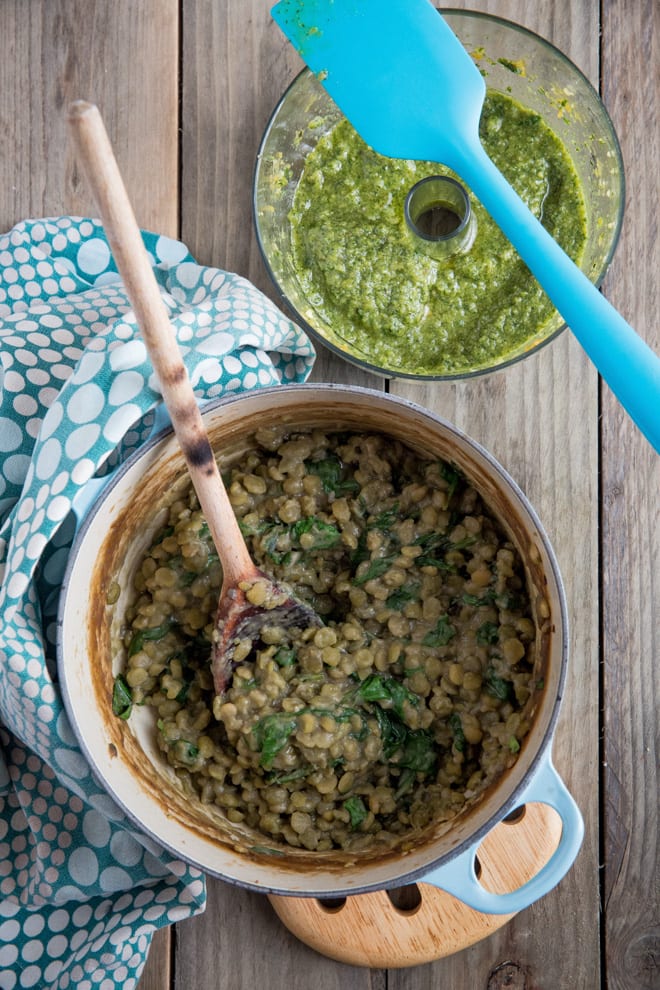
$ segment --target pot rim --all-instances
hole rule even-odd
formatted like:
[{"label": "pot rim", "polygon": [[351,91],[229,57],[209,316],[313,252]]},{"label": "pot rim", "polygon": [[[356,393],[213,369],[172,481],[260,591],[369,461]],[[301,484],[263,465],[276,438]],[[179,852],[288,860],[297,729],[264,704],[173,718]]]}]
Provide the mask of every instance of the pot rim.
[{"label": "pot rim", "polygon": [[[174,434],[171,426],[159,430],[134,452],[116,469],[80,524],[70,550],[59,596],[56,625],[56,655],[59,683],[66,711],[75,736],[90,767],[106,790],[132,823],[161,847],[182,860],[226,882],[261,893],[310,897],[331,896],[335,898],[403,885],[419,880],[478,845],[493,828],[521,804],[520,800],[549,752],[559,713],[565,684],[568,658],[568,619],[565,591],[554,550],[535,510],[520,487],[490,452],[449,420],[408,399],[362,386],[310,382],[267,387],[213,399],[200,406],[203,415],[261,396],[266,403],[273,394],[313,392],[326,394],[329,398],[337,394],[359,395],[404,408],[433,422],[477,452],[487,463],[494,476],[519,499],[533,524],[547,556],[556,589],[559,608],[559,626],[562,632],[557,687],[542,735],[524,773],[509,795],[488,818],[451,849],[438,856],[430,855],[421,866],[405,870],[405,854],[399,853],[391,860],[402,864],[403,872],[385,882],[377,880],[359,885],[341,886],[341,875],[337,873],[337,885],[326,890],[292,889],[295,878],[304,879],[307,874],[307,866],[288,870],[293,882],[287,886],[264,884],[233,877],[202,863],[191,854],[164,839],[134,812],[129,803],[106,778],[89,747],[82,727],[75,714],[74,693],[70,688],[64,654],[63,633],[71,580],[88,531],[125,474],[159,444]],[[268,868],[259,860],[253,860],[257,871],[265,872]],[[249,858],[249,853],[235,851],[234,855],[242,859]],[[366,872],[373,866],[372,862],[364,865]]]}]

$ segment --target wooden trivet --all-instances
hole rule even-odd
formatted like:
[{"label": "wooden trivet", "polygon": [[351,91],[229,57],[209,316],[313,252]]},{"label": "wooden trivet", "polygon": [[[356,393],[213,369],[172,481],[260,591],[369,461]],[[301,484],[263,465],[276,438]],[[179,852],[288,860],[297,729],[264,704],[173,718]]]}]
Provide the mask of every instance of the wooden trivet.
[{"label": "wooden trivet", "polygon": [[[378,968],[397,968],[422,964],[457,952],[483,939],[504,925],[513,915],[491,915],[478,912],[436,887],[421,883],[389,893],[385,890],[350,896],[336,903],[310,898],[269,895],[269,899],[280,920],[300,940],[318,952],[333,959],[354,965]],[[561,819],[548,805],[529,803],[515,819],[501,822],[484,839],[478,851],[478,859],[481,867],[480,882],[489,890],[500,893],[515,890],[539,871],[556,849],[561,835]],[[410,908],[399,907],[406,899],[417,903]]]}]

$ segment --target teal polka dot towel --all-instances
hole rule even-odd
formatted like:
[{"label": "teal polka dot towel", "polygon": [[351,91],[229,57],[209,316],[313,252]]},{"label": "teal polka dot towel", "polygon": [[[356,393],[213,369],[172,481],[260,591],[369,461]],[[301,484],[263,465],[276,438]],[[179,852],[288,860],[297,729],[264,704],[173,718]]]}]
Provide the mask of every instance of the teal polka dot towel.
[{"label": "teal polka dot towel", "polygon": [[[54,634],[58,592],[75,528],[72,503],[90,480],[123,460],[147,439],[160,398],[148,358],[100,224],[90,219],[63,217],[22,222],[0,240],[0,990],[29,987],[86,990],[136,987],[154,929],[200,912],[205,904],[205,880],[199,871],[173,858],[135,828],[95,780],[72,734],[57,684]],[[227,393],[307,379],[315,354],[307,338],[244,278],[197,264],[182,244],[162,236],[143,234],[196,394],[201,402]]]}]

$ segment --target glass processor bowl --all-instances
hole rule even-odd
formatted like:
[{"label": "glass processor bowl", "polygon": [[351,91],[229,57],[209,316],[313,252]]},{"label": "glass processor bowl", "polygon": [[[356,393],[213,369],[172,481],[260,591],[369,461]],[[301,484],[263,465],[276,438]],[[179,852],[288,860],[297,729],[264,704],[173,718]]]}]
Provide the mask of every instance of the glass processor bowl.
[{"label": "glass processor bowl", "polygon": [[[577,67],[548,42],[520,26],[483,13],[442,9],[443,16],[474,59],[485,78],[487,89],[510,96],[524,107],[538,113],[561,140],[572,161],[583,193],[586,223],[586,242],[579,265],[596,286],[602,281],[618,240],[624,204],[624,178],[620,147],[610,119],[596,91]],[[552,310],[546,323],[529,327],[529,335],[508,350],[459,366],[442,367],[442,361],[427,369],[403,354],[383,361],[371,357],[352,342],[333,311],[333,304],[316,285],[312,292],[294,259],[291,212],[296,189],[308,155],[343,116],[311,71],[303,70],[283,95],[273,113],[261,141],[254,174],[253,203],[257,240],[267,269],[282,298],[302,327],[331,351],[362,368],[385,377],[430,380],[464,378],[501,368],[530,354],[555,337],[565,326],[560,314]],[[439,262],[436,278],[449,277],[446,266]],[[356,212],[356,228],[359,233],[360,221]],[[405,208],[405,195],[401,203],[402,216]],[[377,274],[388,279],[388,271]]]}]

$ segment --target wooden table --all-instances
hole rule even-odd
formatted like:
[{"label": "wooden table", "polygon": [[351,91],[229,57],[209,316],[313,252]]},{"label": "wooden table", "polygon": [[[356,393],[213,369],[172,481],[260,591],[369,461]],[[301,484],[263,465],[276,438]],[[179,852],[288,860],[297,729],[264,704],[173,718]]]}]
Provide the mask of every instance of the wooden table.
[{"label": "wooden table", "polygon": [[[206,913],[156,936],[139,990],[237,990],[241,988],[387,990],[652,990],[660,987],[660,935],[658,915],[658,670],[660,666],[660,461],[627,418],[568,332],[550,346],[512,369],[464,384],[390,384],[390,389],[446,416],[491,450],[520,484],[535,506],[556,549],[566,586],[571,626],[570,671],[554,749],[555,761],[585,815],[586,836],[576,863],[559,887],[486,940],[445,960],[409,969],[367,970],[338,964],[300,944],[277,920],[266,898],[210,880]],[[183,239],[200,262],[242,273],[275,299],[257,249],[251,219],[251,175],[258,142],[275,101],[301,65],[269,16],[268,0],[4,0],[0,5],[0,224],[3,231],[25,217],[94,212],[66,133],[65,108],[79,96],[100,104],[141,225]],[[658,61],[660,7],[655,0],[547,0],[539,5],[516,0],[483,0],[472,5],[525,25],[559,46],[599,88],[622,143],[627,181],[627,207],[619,246],[605,284],[606,295],[656,350],[660,350],[658,282]],[[320,350],[313,378],[383,388],[383,384]]]}]

